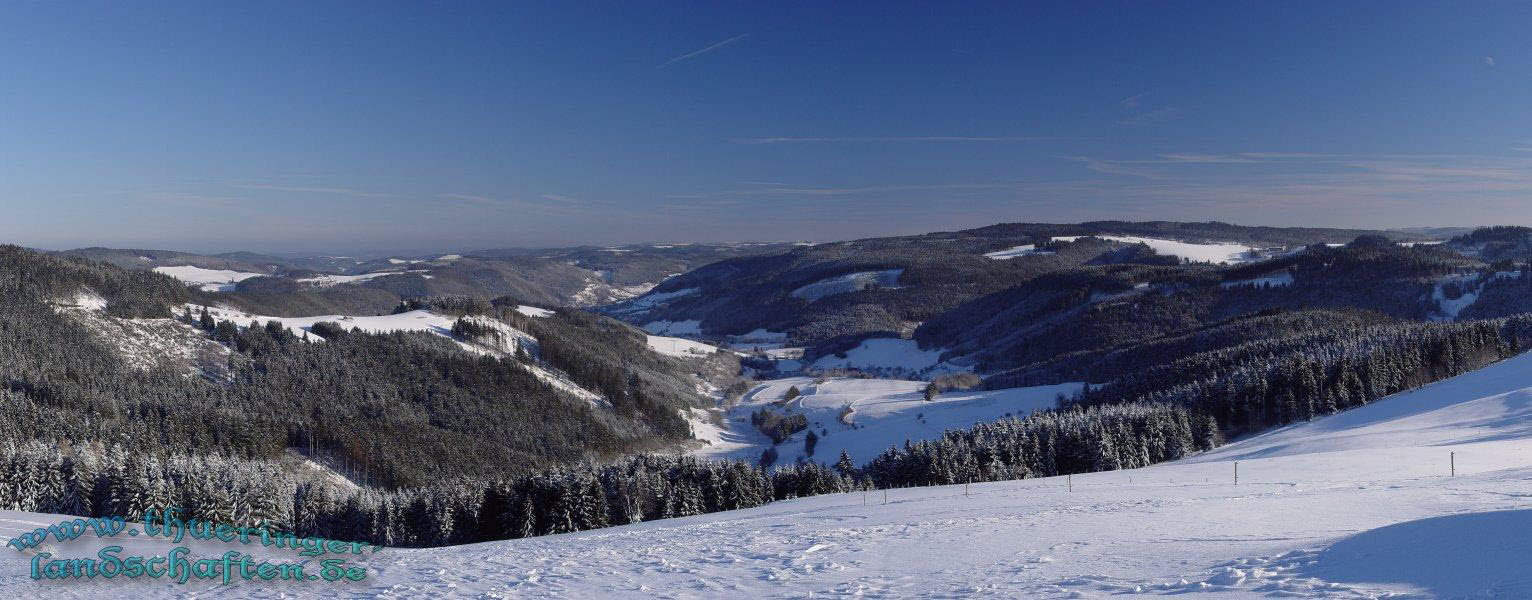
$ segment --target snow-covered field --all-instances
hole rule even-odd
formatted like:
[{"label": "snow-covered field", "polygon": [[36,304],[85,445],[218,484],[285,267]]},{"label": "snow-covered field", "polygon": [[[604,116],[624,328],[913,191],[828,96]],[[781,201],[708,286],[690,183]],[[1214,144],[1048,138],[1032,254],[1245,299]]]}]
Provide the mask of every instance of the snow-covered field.
[{"label": "snow-covered field", "polygon": [[249,278],[261,276],[263,274],[223,270],[206,269],[192,266],[175,266],[173,267],[155,267],[154,271],[173,277],[190,285],[197,285],[204,291],[231,291],[238,282]]},{"label": "snow-covered field", "polygon": [[326,274],[309,278],[299,279],[298,281],[312,284],[318,286],[330,286],[342,284],[359,283],[383,277],[416,273],[428,273],[430,270],[404,270],[402,271],[385,271],[354,275],[342,275]]},{"label": "snow-covered field", "polygon": [[[764,507],[557,536],[425,550],[386,549],[364,559],[372,574],[366,582],[349,585],[252,584],[175,586],[159,582],[118,580],[43,584],[28,579],[29,554],[0,551],[0,588],[17,597],[135,598],[180,597],[267,598],[271,597],[686,598],[790,598],[862,596],[876,598],[1107,598],[1157,596],[1231,598],[1532,597],[1532,508],[1532,354],[1351,411],[1257,436],[1187,460],[1142,469],[1000,483],[892,490],[824,496],[774,503]],[[15,535],[58,517],[23,513],[0,513],[0,535]],[[87,538],[64,549],[76,556],[93,552],[103,544]],[[141,538],[114,539],[130,546],[152,543]],[[199,549],[198,556],[215,556],[226,547]],[[1449,456],[1454,456],[1458,475],[1449,478]]]},{"label": "snow-covered field", "polygon": [[941,349],[921,350],[915,340],[894,338],[871,338],[864,341],[854,348],[845,352],[845,358],[829,355],[818,358],[812,366],[817,369],[851,368],[870,369],[890,369],[910,373],[919,372],[936,366],[940,361]]},{"label": "snow-covered field", "polygon": [[547,309],[524,305],[518,305],[516,309],[518,313],[531,317],[535,317],[542,318],[552,316],[554,311]]},{"label": "snow-covered field", "polygon": [[1022,256],[1033,254],[1051,254],[1051,252],[1043,251],[1039,251],[1034,244],[1027,244],[984,254],[985,257],[996,260],[1007,260]]},{"label": "snow-covered field", "polygon": [[706,356],[720,349],[715,346],[683,338],[649,335],[647,339],[648,346],[659,353],[671,356],[692,357]]},{"label": "snow-covered field", "polygon": [[[905,440],[936,439],[944,430],[970,427],[975,423],[996,421],[1008,414],[1023,416],[1041,408],[1053,408],[1058,394],[1072,395],[1082,387],[1075,384],[983,391],[947,391],[928,403],[922,396],[926,382],[883,379],[834,378],[817,385],[814,378],[798,377],[770,381],[753,388],[726,414],[726,428],[717,432],[710,444],[693,452],[704,457],[755,460],[772,441],[751,426],[751,413],[766,408],[783,415],[803,414],[819,438],[811,460],[833,465],[844,449],[858,465],[866,463],[891,446],[902,445]],[[806,431],[793,435],[777,447],[784,464],[804,455]],[[803,394],[789,402],[780,402],[793,386]]]},{"label": "snow-covered field", "polygon": [[[1200,244],[1162,239],[1125,236],[1099,235],[1094,237],[1132,244],[1142,243],[1149,246],[1158,254],[1178,257],[1197,262],[1224,263],[1240,263],[1257,259],[1258,249],[1242,244]],[[1071,241],[1077,240],[1080,236],[1054,237],[1058,240]]]}]

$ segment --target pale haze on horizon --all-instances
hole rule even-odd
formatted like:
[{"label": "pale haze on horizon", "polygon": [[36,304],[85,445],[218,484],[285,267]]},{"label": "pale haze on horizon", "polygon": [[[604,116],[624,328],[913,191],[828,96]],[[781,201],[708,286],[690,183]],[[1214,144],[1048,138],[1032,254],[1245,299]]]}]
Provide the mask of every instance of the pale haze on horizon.
[{"label": "pale haze on horizon", "polygon": [[1532,4],[1198,2],[938,5],[895,3],[654,4],[273,2],[246,6],[181,2],[59,4],[8,1],[0,12],[0,242],[51,249],[102,246],[196,251],[389,252],[661,242],[822,241],[956,229],[1013,221],[1216,220],[1241,224],[1380,228],[1532,224],[1532,52],[1523,35]]}]

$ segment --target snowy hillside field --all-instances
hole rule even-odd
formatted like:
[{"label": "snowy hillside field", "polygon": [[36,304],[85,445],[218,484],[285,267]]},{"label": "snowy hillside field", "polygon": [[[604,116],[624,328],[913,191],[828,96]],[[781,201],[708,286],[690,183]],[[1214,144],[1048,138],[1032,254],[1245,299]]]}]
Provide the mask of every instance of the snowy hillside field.
[{"label": "snowy hillside field", "polygon": [[190,285],[196,285],[205,291],[231,291],[238,282],[251,278],[262,276],[258,273],[249,273],[226,270],[219,270],[207,269],[191,266],[178,266],[174,267],[156,267],[154,271],[173,277]]},{"label": "snowy hillside field", "polygon": [[[1263,434],[1186,460],[1134,470],[996,483],[889,491],[832,495],[778,502],[763,507],[577,533],[427,550],[387,549],[365,558],[371,577],[363,584],[172,585],[122,580],[42,584],[28,579],[29,555],[8,549],[0,553],[0,587],[13,596],[138,598],[174,594],[239,598],[333,595],[396,598],[429,597],[699,598],[914,597],[1077,598],[1208,594],[1217,598],[1532,597],[1532,508],[1532,354],[1343,413]],[[0,513],[0,532],[9,537],[60,517],[25,513]],[[54,552],[92,553],[103,544],[84,539]],[[130,549],[164,543],[123,538]],[[224,548],[197,546],[197,555],[215,555]],[[1448,477],[1450,453],[1455,453],[1457,476]]]},{"label": "snowy hillside field", "polygon": [[[933,402],[924,401],[922,392],[926,382],[882,379],[834,378],[822,383],[806,376],[769,381],[750,390],[726,415],[728,429],[694,453],[702,457],[756,460],[772,441],[751,426],[751,413],[765,409],[786,415],[803,414],[818,437],[812,461],[834,464],[843,450],[859,465],[866,463],[891,446],[902,445],[905,440],[930,440],[939,438],[945,429],[964,429],[981,422],[992,422],[1011,414],[1022,418],[1036,410],[1055,407],[1057,395],[1071,396],[1080,390],[1080,383],[983,391],[950,391],[939,395]],[[804,452],[807,430],[792,435],[777,446],[783,463],[798,459]],[[784,402],[784,395],[795,386],[802,395]]]},{"label": "snowy hillside field", "polygon": [[[1203,244],[1183,242],[1174,240],[1129,236],[1099,235],[1098,238],[1132,244],[1145,244],[1161,255],[1172,256],[1196,262],[1221,263],[1239,263],[1254,259],[1257,249],[1243,244],[1219,243]],[[1061,236],[1053,239],[1067,241],[1076,241],[1080,236]]]}]

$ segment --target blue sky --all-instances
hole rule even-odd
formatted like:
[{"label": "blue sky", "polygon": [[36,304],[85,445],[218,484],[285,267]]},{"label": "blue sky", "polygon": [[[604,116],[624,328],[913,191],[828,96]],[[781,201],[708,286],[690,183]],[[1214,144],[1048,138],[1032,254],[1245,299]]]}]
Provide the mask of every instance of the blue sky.
[{"label": "blue sky", "polygon": [[1006,221],[1068,222],[1103,218],[1205,220],[1271,225],[1402,226],[1532,223],[1532,4],[1443,2],[771,3],[19,2],[0,4],[0,241],[50,248],[102,245],[216,251],[390,251],[668,241],[824,240],[954,229]]}]

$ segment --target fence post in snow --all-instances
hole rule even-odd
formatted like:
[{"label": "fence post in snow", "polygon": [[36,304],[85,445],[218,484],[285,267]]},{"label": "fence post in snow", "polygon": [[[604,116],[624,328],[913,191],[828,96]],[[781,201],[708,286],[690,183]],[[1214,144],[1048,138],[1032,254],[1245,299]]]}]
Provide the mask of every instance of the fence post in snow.
[{"label": "fence post in snow", "polygon": [[1072,474],[1066,474],[1066,481],[1068,486],[1068,490],[1072,493]]},{"label": "fence post in snow", "polygon": [[969,481],[965,481],[965,487],[964,496],[969,496],[969,487],[970,483]]},{"label": "fence post in snow", "polygon": [[1238,471],[1238,461],[1234,461],[1234,485],[1238,486],[1238,478],[1239,480]]},{"label": "fence post in snow", "polygon": [[883,504],[887,506],[888,500],[888,488],[884,488],[883,491]]},{"label": "fence post in snow", "polygon": [[1455,477],[1455,452],[1449,452],[1450,477]]}]

